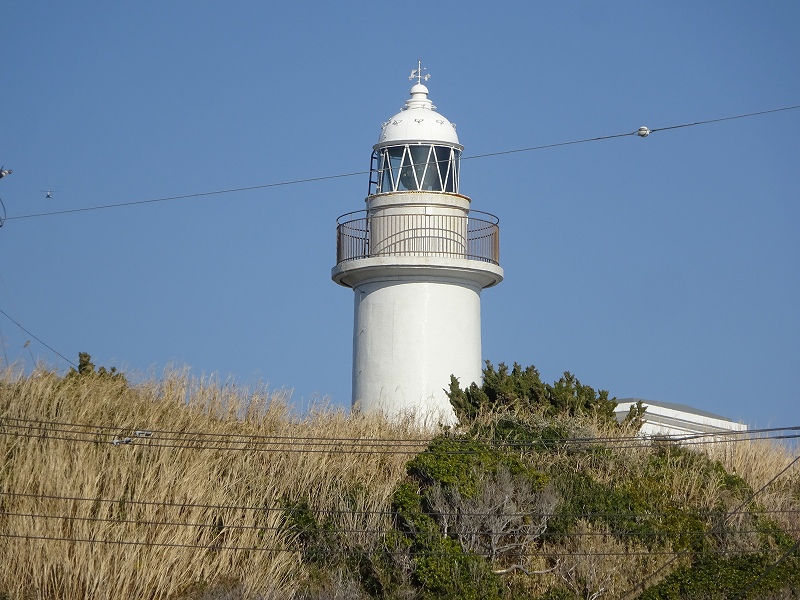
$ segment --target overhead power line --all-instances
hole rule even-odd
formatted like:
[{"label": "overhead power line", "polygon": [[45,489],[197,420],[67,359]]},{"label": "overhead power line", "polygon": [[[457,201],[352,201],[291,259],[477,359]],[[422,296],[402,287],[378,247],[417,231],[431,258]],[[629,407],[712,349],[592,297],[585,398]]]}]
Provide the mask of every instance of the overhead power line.
[{"label": "overhead power line", "polygon": [[[116,208],[166,202],[175,200],[196,198],[294,185],[313,182],[324,181],[355,176],[368,175],[370,171],[358,171],[347,173],[314,177],[218,190],[107,204],[103,205],[14,216],[7,216],[4,205],[0,199],[0,208],[2,212],[0,219],[0,228],[7,220],[15,220],[78,213]],[[608,135],[529,147],[462,157],[462,160],[466,160],[548,149],[565,146],[607,140],[616,138],[634,136],[646,137],[656,132],[702,125],[798,109],[800,105],[796,105],[743,114],[669,126],[652,129],[642,127],[636,131]],[[37,341],[73,366],[78,366],[16,322],[4,312],[6,316]]]},{"label": "overhead power line", "polygon": [[269,188],[287,186],[354,176],[369,174],[369,170],[350,173],[316,177],[263,184],[251,186],[187,194],[109,204],[96,206],[39,213],[7,217],[6,220],[22,219],[83,212],[130,206],[147,204],[225,194]]},{"label": "overhead power line", "polygon": [[[58,521],[62,523],[78,523],[127,525],[139,527],[190,528],[202,530],[216,530],[221,533],[257,531],[262,532],[281,532],[287,530],[287,526],[282,523],[271,525],[246,525],[224,522],[219,514],[211,516],[209,522],[186,522],[108,517],[70,515],[6,511],[2,514],[7,523],[12,518]],[[613,537],[638,539],[657,538],[677,535],[686,537],[697,538],[719,537],[721,532],[693,529],[679,529],[666,527],[650,531],[634,531],[622,529],[611,529],[603,531],[544,531],[540,533],[534,533],[523,531],[505,531],[497,533],[509,538],[535,538],[543,541],[548,539]],[[325,534],[364,535],[384,537],[392,533],[393,529],[381,528],[362,528],[325,526]],[[764,534],[769,532],[787,534],[800,532],[800,528],[795,527],[785,528],[778,527],[768,528],[761,527],[748,529],[735,529],[730,532],[737,535],[752,534]],[[554,515],[542,515],[532,512],[520,515],[493,512],[492,517],[531,518],[546,518]],[[489,532],[485,528],[459,530],[459,535],[485,535]],[[293,531],[312,533],[318,531],[318,525],[292,526]],[[468,514],[460,511],[451,513],[432,513],[432,516],[447,517],[462,517]],[[359,511],[349,512],[347,517],[370,516]],[[280,509],[287,516],[292,514],[292,509]],[[761,548],[754,548],[753,552],[760,552]]]},{"label": "overhead power line", "polygon": [[[363,442],[368,443],[377,442],[394,445],[400,444],[427,445],[431,437],[421,437],[399,438],[398,437],[372,438],[330,437],[266,434],[210,432],[199,430],[165,430],[146,427],[147,438],[157,435],[163,439],[173,436],[199,438],[212,438],[212,440],[240,438],[238,441],[264,440],[277,442],[284,441],[297,442],[332,443]],[[79,423],[4,416],[5,426],[18,427],[25,429],[42,429],[46,427],[60,428],[65,427],[86,429],[93,433],[104,430],[115,432],[123,430],[137,432],[123,425],[106,425],[95,423]],[[657,441],[682,442],[705,438],[713,438],[713,442],[728,441],[728,438],[741,438],[756,434],[770,434],[787,431],[800,432],[800,426],[778,427],[707,432],[678,436],[665,436],[653,438]],[[614,436],[545,438],[539,441],[580,444],[593,444],[623,441],[642,441],[642,437],[638,435]],[[502,441],[474,439],[473,441],[483,441],[497,446],[522,448],[532,446],[532,442]],[[25,424],[19,427],[8,422]],[[49,431],[66,431],[61,429],[52,429]],[[142,427],[138,431],[146,431]],[[774,439],[771,435],[766,439]]]},{"label": "overhead power line", "polygon": [[748,592],[752,589],[770,573],[776,568],[789,556],[800,548],[800,539],[793,545],[771,565],[758,577],[741,590],[732,600],[739,600],[745,597]]},{"label": "overhead power line", "polygon": [[38,337],[23,326],[4,311],[0,308],[0,312],[7,318],[15,324],[23,331],[29,335],[38,342],[50,350],[73,366],[77,368],[79,367],[77,365],[62,354],[43,341]]},{"label": "overhead power line", "polygon": [[[333,445],[317,442],[264,442],[258,443],[236,442],[232,443],[203,441],[198,439],[166,440],[167,444],[151,438],[143,439],[130,437],[121,439],[117,437],[105,441],[121,448],[128,446],[144,447],[151,450],[160,449],[199,451],[206,450],[244,452],[266,452],[319,454],[376,455],[415,455],[424,451],[424,445],[399,448],[392,444],[362,444],[357,440],[342,442]],[[24,438],[91,444],[98,444],[98,434],[84,433],[84,437],[65,434],[56,435],[45,429],[38,429],[27,432],[1,431],[0,435],[7,435]],[[569,444],[556,440],[544,440],[540,442],[528,443],[524,446],[515,448],[522,451],[540,445],[551,447]],[[646,438],[628,441],[628,445],[609,445],[615,450],[638,448],[652,441]],[[800,439],[800,434],[795,434],[768,438],[729,439],[728,443],[751,441],[755,439]],[[474,452],[469,450],[452,450],[445,453],[451,455],[468,455]],[[712,440],[686,442],[683,446],[719,443]]]},{"label": "overhead power line", "polygon": [[[754,500],[756,496],[762,492],[782,475],[795,465],[800,459],[800,455],[795,458],[761,487],[742,502],[734,509],[727,513],[726,520],[731,516],[740,512]],[[671,560],[667,562],[658,569],[644,578],[622,596],[623,600],[627,598],[638,590],[644,591],[646,582],[654,577],[666,569],[682,556],[691,553],[688,551],[684,551],[675,555]],[[776,565],[784,559],[788,554],[788,552],[779,559]],[[773,567],[770,567],[762,576],[766,575]],[[797,545],[795,544],[790,551],[794,549]]]},{"label": "overhead power line", "polygon": [[[87,503],[97,507],[104,505],[118,505],[122,503],[129,507],[149,507],[158,509],[175,508],[181,511],[188,509],[198,509],[215,511],[250,512],[268,513],[273,512],[292,512],[282,505],[269,506],[265,504],[254,505],[234,504],[214,504],[185,501],[147,500],[76,496],[39,493],[31,493],[0,490],[0,496],[11,498],[22,498],[45,501],[76,503]],[[505,513],[511,517],[522,517],[534,515],[538,517],[545,517],[549,520],[556,517],[575,519],[583,518],[609,520],[641,519],[643,513],[631,512],[585,511],[575,512],[568,511],[551,513],[531,511],[521,513]],[[314,514],[329,516],[345,515],[372,516],[394,516],[398,512],[386,509],[366,510],[313,508]],[[420,514],[427,516],[485,516],[486,512],[472,512],[460,510],[456,513],[444,513],[440,511],[421,511]],[[800,509],[760,509],[758,514],[771,515],[795,515],[800,513]],[[674,512],[665,512],[651,511],[646,514],[647,518],[657,519],[674,516]],[[13,500],[6,502],[6,509],[10,510]],[[734,514],[742,509],[738,508],[728,514]]]},{"label": "overhead power line", "polygon": [[[300,453],[415,455],[422,452],[430,441],[426,439],[336,438],[217,433],[197,431],[185,431],[135,430],[129,427],[74,424],[5,417],[0,433],[23,438],[49,439],[56,441],[96,444],[99,436],[106,437],[106,441],[116,446],[137,445],[153,449],[211,450],[228,451]],[[540,446],[576,446],[606,444],[617,450],[633,448],[661,440],[686,446],[763,440],[800,439],[800,427],[786,427],[700,434],[691,436],[658,438],[654,440],[637,436],[545,439],[523,442],[487,440],[472,440],[489,444],[494,447],[523,451]],[[455,449],[444,452],[448,454],[471,454],[469,449],[459,450]],[[780,432],[796,432],[777,435]]]},{"label": "overhead power line", "polygon": [[[297,549],[290,546],[285,547],[250,545],[226,545],[219,543],[221,535],[205,544],[190,544],[178,542],[155,542],[151,541],[65,537],[27,534],[23,533],[0,533],[0,537],[22,540],[79,543],[94,545],[112,545],[169,548],[202,549],[212,551],[246,551],[295,553]],[[544,551],[529,551],[515,554],[517,556],[558,558],[567,557],[624,557],[635,556],[639,557],[660,555],[665,556],[674,556],[678,552],[665,550],[629,551],[582,551],[548,549]],[[419,557],[452,556],[451,552],[415,550],[412,555]],[[346,547],[338,546],[334,552],[342,555],[349,554],[363,555],[365,549],[357,547]],[[409,550],[385,550],[386,555],[408,556]],[[741,550],[741,555],[757,555],[763,553],[762,549]],[[490,558],[490,554],[486,552],[473,552],[474,555]],[[712,554],[727,556],[728,552],[721,550]]]},{"label": "overhead power line", "polygon": [[[89,207],[53,211],[6,217],[5,221],[76,213],[116,208],[219,195],[232,193],[287,186],[358,176],[368,175],[371,171],[357,171],[354,172],[269,183],[257,185],[147,199],[108,204]],[[790,110],[800,109],[800,105],[796,105],[749,113],[650,129],[644,127],[634,131],[541,145],[462,157],[462,160],[467,160],[548,149],[559,147],[607,140],[624,137],[637,136],[644,137],[657,132],[703,125],[738,119],[747,118]]]},{"label": "overhead power line", "polygon": [[799,105],[737,115],[657,128],[651,129],[644,127],[636,131],[582,139],[524,148],[482,154],[466,157],[462,157],[463,160],[495,156],[539,150],[584,143],[607,140],[616,138],[633,136],[646,137],[656,132],[703,125],[725,121],[739,119],[783,111],[798,109]]}]

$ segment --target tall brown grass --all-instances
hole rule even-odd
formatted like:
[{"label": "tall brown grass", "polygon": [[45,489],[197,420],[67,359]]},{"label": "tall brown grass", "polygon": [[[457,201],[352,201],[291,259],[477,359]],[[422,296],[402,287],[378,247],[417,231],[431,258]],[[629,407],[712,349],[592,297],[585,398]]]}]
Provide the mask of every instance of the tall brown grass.
[{"label": "tall brown grass", "polygon": [[[31,377],[7,368],[0,382],[0,456],[2,460],[0,483],[0,593],[12,598],[150,598],[207,597],[291,598],[304,574],[290,532],[281,526],[286,502],[305,501],[313,510],[328,511],[337,528],[378,533],[389,528],[388,501],[409,457],[401,453],[353,449],[349,440],[384,440],[382,450],[395,448],[394,439],[424,440],[426,434],[378,418],[352,417],[339,410],[322,408],[300,418],[292,415],[286,391],[251,390],[178,371],[133,387],[118,378],[93,375],[63,378],[40,368]],[[365,532],[359,542],[376,545],[381,536]]]},{"label": "tall brown grass", "polygon": [[[293,414],[288,392],[245,388],[213,377],[194,377],[184,371],[173,371],[132,386],[121,378],[94,374],[63,377],[42,368],[30,375],[9,367],[0,378],[0,599],[57,598],[70,599],[263,599],[302,597],[303,581],[310,576],[309,565],[302,560],[293,530],[285,526],[286,507],[301,501],[337,531],[347,531],[353,546],[372,551],[385,545],[384,533],[391,529],[390,498],[414,453],[422,450],[433,433],[416,429],[413,416],[403,423],[356,415],[322,405],[302,416]],[[600,591],[617,596],[669,560],[670,553],[649,555],[642,543],[623,543],[595,525],[582,523],[587,535],[545,545],[533,566],[547,572],[530,578],[527,588],[540,593],[558,583],[587,599]],[[786,530],[799,531],[800,464],[778,476],[795,457],[787,450],[766,440],[698,446],[758,491],[758,503],[770,511]],[[634,480],[644,472],[651,446],[627,440],[613,453],[535,453],[526,457],[544,473],[567,469],[590,474],[595,481]],[[700,507],[733,506],[738,500],[725,498],[722,488],[675,464],[666,494]],[[316,597],[354,597],[362,592],[346,574],[333,572]],[[568,423],[578,437],[628,437],[633,432],[607,428],[591,418]],[[546,569],[545,555],[561,556],[556,569]]]}]

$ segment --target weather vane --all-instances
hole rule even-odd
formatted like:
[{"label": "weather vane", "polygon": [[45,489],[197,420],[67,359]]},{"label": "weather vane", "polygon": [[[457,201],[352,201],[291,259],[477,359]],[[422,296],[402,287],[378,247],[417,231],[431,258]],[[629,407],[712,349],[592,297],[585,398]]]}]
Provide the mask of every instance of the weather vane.
[{"label": "weather vane", "polygon": [[418,84],[421,84],[422,80],[426,81],[431,77],[429,73],[423,76],[422,74],[423,70],[428,70],[421,67],[421,59],[418,62],[418,69],[412,70],[410,75],[409,80],[416,78],[418,79]]}]

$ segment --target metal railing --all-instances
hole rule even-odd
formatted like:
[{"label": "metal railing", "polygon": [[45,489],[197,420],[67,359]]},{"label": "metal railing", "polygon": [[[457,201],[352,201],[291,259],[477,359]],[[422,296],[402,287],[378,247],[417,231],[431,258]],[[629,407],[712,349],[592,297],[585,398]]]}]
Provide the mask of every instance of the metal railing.
[{"label": "metal railing", "polygon": [[[419,214],[412,213],[370,216],[364,210],[340,216],[337,220],[337,264],[349,260],[385,256],[454,257],[499,264],[499,220],[492,214],[480,213],[485,219],[468,216]],[[346,218],[359,213],[366,215],[360,218],[342,221]]]}]

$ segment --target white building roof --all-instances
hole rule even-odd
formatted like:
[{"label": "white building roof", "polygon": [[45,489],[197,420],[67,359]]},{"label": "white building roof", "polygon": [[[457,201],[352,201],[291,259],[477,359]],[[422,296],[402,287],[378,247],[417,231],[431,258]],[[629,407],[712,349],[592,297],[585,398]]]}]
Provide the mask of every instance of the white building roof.
[{"label": "white building roof", "polygon": [[442,143],[461,147],[455,129],[455,125],[439,113],[434,110],[436,108],[428,97],[428,87],[418,82],[410,90],[411,96],[400,111],[383,124],[377,148],[398,143],[420,142],[425,143]]},{"label": "white building roof", "polygon": [[639,432],[644,436],[680,436],[720,432],[743,431],[747,430],[747,426],[732,421],[728,418],[681,404],[632,398],[617,399],[617,407],[615,411],[618,420],[623,420],[628,413],[631,406],[641,401],[646,410],[644,416],[644,423]]}]

